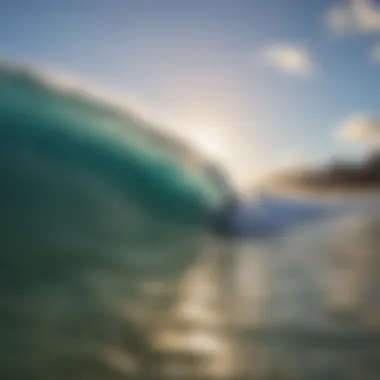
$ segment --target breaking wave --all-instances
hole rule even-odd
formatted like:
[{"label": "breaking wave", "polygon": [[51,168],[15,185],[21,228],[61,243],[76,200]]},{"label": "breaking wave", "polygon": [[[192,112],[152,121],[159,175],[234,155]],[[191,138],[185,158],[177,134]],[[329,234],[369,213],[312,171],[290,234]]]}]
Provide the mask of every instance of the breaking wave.
[{"label": "breaking wave", "polygon": [[209,175],[210,164],[183,142],[161,131],[114,99],[51,72],[13,64],[1,64],[0,69],[0,290],[1,357],[0,377],[18,379],[85,378],[117,379],[136,369],[141,361],[152,354],[144,332],[152,319],[152,309],[169,302],[176,289],[178,278],[202,249],[210,220],[223,198],[223,192]]}]

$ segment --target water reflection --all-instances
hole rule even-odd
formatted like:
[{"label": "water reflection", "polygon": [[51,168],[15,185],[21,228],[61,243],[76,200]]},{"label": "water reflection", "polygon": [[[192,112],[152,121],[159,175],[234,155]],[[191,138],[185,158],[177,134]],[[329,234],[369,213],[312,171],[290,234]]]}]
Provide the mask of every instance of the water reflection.
[{"label": "water reflection", "polygon": [[155,346],[160,353],[163,365],[161,369],[166,378],[189,378],[292,379],[377,379],[380,374],[380,325],[379,305],[380,297],[378,233],[380,223],[378,217],[362,217],[324,223],[272,241],[245,241],[213,242],[199,261],[187,274],[178,290],[177,298],[167,313],[164,324],[158,328],[154,338]]},{"label": "water reflection", "polygon": [[[22,364],[30,372],[36,368],[40,379],[55,379],[50,374],[59,373],[62,379],[186,379],[379,379],[380,370],[379,285],[379,219],[375,216],[353,218],[316,225],[277,239],[257,241],[218,241],[210,237],[199,245],[204,248],[197,261],[188,263],[172,262],[172,266],[189,268],[184,276],[168,275],[166,270],[144,273],[142,260],[126,276],[124,256],[108,256],[116,262],[107,272],[104,264],[68,279],[66,285],[37,286],[14,299],[3,296],[2,303],[4,333],[5,349],[1,352],[7,363],[14,357],[26,358]],[[182,249],[179,245],[173,248],[177,252]],[[48,369],[46,363],[53,363]]]},{"label": "water reflection", "polygon": [[160,368],[156,369],[156,376],[159,372],[165,378],[222,378],[232,375],[231,350],[230,343],[231,339],[227,336],[226,321],[224,310],[224,298],[220,292],[220,276],[218,275],[219,257],[218,247],[214,240],[201,258],[188,272],[179,285],[177,298],[168,310],[161,324],[158,325],[152,339],[155,350],[160,353]]}]

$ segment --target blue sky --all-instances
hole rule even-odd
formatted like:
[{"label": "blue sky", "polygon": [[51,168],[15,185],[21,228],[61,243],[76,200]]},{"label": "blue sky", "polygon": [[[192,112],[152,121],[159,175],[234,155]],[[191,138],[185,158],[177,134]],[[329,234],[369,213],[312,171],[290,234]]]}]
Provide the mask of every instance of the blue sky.
[{"label": "blue sky", "polygon": [[[373,0],[180,0],[0,0],[0,52],[6,58],[43,63],[93,80],[112,88],[134,95],[156,113],[169,120],[190,135],[203,128],[208,130],[207,138],[217,140],[221,157],[233,171],[239,171],[241,177],[247,178],[251,175],[297,161],[318,161],[341,155],[355,156],[380,135],[380,126],[378,122],[380,95],[380,2]],[[337,138],[339,129],[343,138]]]}]

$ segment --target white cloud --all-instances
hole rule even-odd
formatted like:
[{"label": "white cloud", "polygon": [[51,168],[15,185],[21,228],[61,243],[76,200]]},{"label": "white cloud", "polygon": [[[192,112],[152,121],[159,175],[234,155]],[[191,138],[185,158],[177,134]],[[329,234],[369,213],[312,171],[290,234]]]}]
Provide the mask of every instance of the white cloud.
[{"label": "white cloud", "polygon": [[345,0],[344,3],[336,5],[329,9],[326,16],[326,20],[330,28],[336,32],[341,33],[371,33],[380,32],[380,5],[375,4],[374,0]]},{"label": "white cloud", "polygon": [[311,59],[307,49],[299,45],[285,44],[274,44],[266,47],[262,52],[261,58],[264,63],[272,67],[280,70],[288,74],[297,75],[306,75],[311,73],[313,67]]},{"label": "white cloud", "polygon": [[337,132],[338,137],[344,140],[351,141],[359,142],[363,142],[372,145],[378,145],[380,141],[380,117],[376,117],[364,115],[356,115],[350,117],[343,122],[340,126]]}]

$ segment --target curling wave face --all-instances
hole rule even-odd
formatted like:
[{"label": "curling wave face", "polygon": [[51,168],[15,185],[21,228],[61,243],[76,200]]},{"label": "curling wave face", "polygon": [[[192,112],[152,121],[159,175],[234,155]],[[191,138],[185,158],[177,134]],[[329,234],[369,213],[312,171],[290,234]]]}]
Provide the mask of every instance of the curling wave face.
[{"label": "curling wave face", "polygon": [[0,292],[1,357],[0,378],[24,379],[81,378],[86,375],[94,379],[114,379],[129,372],[125,367],[114,369],[109,352],[131,356],[136,364],[151,354],[143,331],[150,308],[169,299],[182,272],[198,253],[215,210],[219,208],[224,196],[223,192],[203,168],[208,165],[198,155],[176,140],[159,132],[134,114],[78,86],[64,86],[41,71],[3,63],[0,68]]}]

